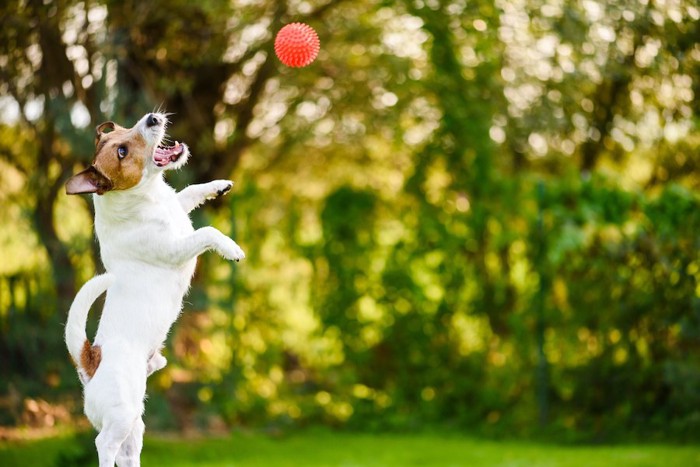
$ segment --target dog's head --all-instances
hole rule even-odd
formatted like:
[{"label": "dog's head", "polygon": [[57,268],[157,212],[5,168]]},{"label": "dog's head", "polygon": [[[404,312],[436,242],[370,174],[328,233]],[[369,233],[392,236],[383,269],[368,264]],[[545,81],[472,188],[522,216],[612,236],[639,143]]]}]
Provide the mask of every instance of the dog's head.
[{"label": "dog's head", "polygon": [[112,122],[106,122],[96,126],[95,157],[90,167],[70,178],[66,183],[66,194],[96,193],[100,195],[113,190],[128,190],[168,169],[178,168],[185,164],[189,155],[189,150],[185,144],[177,143],[173,146],[165,146],[161,144],[165,135],[165,131],[168,121],[165,115],[160,113],[151,113],[144,116],[130,129],[124,128]]}]

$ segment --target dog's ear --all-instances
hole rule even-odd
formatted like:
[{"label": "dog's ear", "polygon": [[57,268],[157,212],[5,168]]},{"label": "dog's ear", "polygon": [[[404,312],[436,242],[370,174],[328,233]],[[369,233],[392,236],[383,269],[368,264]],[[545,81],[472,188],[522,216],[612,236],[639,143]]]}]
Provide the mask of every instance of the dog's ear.
[{"label": "dog's ear", "polygon": [[115,129],[115,123],[111,121],[107,121],[98,125],[96,128],[96,135],[95,144],[100,141],[101,136],[109,131],[111,131]]},{"label": "dog's ear", "polygon": [[66,194],[81,194],[94,193],[101,194],[112,189],[113,185],[111,181],[97,170],[94,166],[90,166],[89,168],[69,178],[66,184]]}]

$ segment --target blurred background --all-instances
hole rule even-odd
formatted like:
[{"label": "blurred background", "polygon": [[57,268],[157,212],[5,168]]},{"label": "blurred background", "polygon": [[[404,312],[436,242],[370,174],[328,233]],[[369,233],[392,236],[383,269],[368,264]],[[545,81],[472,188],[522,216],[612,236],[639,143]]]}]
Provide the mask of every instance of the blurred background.
[{"label": "blurred background", "polygon": [[[65,196],[63,182],[93,159],[94,126],[109,119],[130,127],[144,114],[160,107],[172,113],[171,138],[188,143],[193,154],[186,168],[166,178],[176,188],[221,177],[237,182],[231,194],[193,213],[195,226],[213,225],[237,240],[247,253],[246,261],[233,265],[210,253],[202,256],[183,312],[164,349],[170,365],[150,378],[145,422],[150,430],[213,434],[241,427],[279,431],[318,425],[372,431],[444,428],[496,436],[539,434],[601,440],[634,437],[696,441],[700,430],[700,132],[699,127],[700,9],[695,1],[500,0],[232,1],[6,0],[0,12],[0,426],[37,429],[84,426],[80,385],[63,342],[63,323],[76,290],[102,267],[92,227],[92,200],[87,196]],[[320,35],[322,49],[316,62],[303,69],[285,68],[271,52],[275,32],[290,21],[308,22]],[[93,335],[100,307],[94,306],[88,335]]]}]

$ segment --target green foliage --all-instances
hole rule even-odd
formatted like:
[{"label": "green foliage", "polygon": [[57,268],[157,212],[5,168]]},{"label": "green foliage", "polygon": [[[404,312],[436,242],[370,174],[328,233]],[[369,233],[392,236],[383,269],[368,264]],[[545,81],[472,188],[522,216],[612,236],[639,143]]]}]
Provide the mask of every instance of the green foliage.
[{"label": "green foliage", "polygon": [[[79,385],[63,348],[61,324],[76,288],[102,266],[90,230],[90,202],[62,195],[62,182],[90,158],[93,125],[109,118],[128,126],[145,112],[161,106],[172,113],[171,139],[188,142],[194,154],[186,170],[168,176],[173,186],[229,177],[237,182],[231,196],[195,212],[195,226],[212,224],[235,237],[247,253],[246,261],[233,266],[212,255],[202,256],[186,308],[165,349],[170,365],[149,380],[148,426],[186,430],[252,425],[275,430],[318,423],[368,430],[403,430],[434,426],[476,430],[489,435],[542,433],[605,440],[624,435],[698,440],[700,417],[700,206],[698,168],[698,8],[694,3],[571,2],[560,5],[539,3],[382,1],[361,2],[155,2],[71,1],[5,5],[0,40],[1,84],[0,179],[0,400],[20,400],[0,406],[2,424],[28,424],[22,403],[32,398],[79,408]],[[273,33],[288,21],[306,21],[319,31],[322,46],[318,61],[304,69],[285,69],[272,54]],[[80,450],[64,455],[67,463],[82,457]]]}]

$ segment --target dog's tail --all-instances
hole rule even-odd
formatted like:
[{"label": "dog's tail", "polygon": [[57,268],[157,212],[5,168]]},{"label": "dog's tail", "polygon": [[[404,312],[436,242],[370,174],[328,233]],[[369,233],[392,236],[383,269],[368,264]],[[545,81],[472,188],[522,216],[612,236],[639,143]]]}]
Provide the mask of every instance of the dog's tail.
[{"label": "dog's tail", "polygon": [[65,329],[65,340],[70,354],[77,366],[81,367],[81,354],[85,346],[89,344],[86,333],[86,327],[87,317],[90,309],[95,300],[103,293],[107,290],[114,280],[114,276],[108,272],[94,277],[84,284],[77,294],[70,308]]}]

